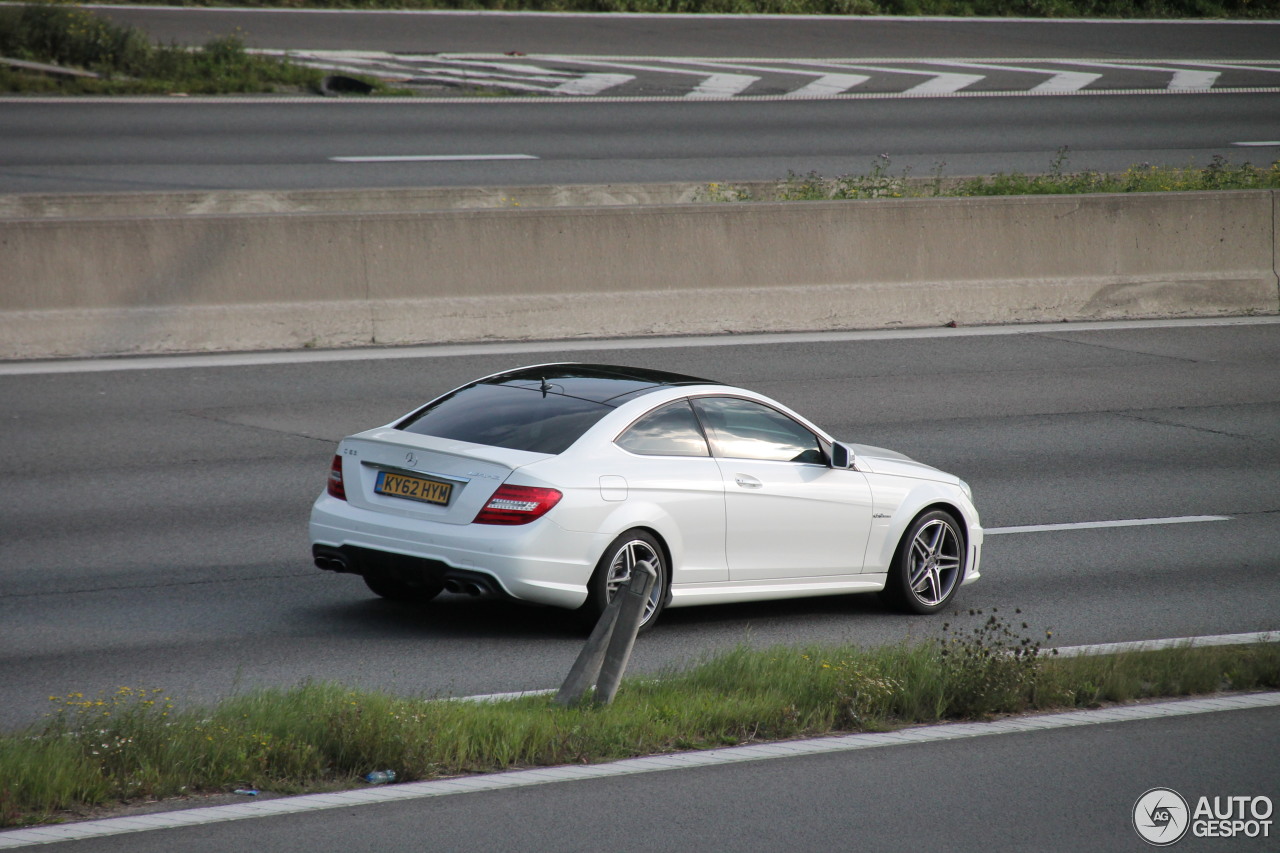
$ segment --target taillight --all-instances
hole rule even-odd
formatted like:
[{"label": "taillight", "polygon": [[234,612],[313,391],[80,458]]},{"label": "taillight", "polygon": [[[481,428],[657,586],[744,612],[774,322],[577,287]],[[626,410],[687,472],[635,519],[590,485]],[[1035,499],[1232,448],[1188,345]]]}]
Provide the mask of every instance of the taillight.
[{"label": "taillight", "polygon": [[501,485],[477,515],[473,523],[503,525],[519,525],[531,522],[543,516],[558,503],[562,496],[561,492],[555,489],[509,485]]},{"label": "taillight", "polygon": [[345,490],[343,478],[342,463],[342,459],[340,455],[335,455],[332,462],[327,484],[327,493],[331,496],[339,499],[346,500]]}]

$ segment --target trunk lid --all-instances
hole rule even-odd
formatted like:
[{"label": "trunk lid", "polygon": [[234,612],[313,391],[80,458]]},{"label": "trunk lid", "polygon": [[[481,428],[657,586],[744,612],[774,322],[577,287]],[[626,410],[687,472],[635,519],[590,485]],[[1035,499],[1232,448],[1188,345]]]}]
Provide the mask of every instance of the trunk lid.
[{"label": "trunk lid", "polygon": [[514,470],[524,465],[547,458],[545,454],[488,446],[412,433],[383,426],[342,440],[338,450],[343,466],[343,478],[348,502],[356,507],[412,518],[462,525],[470,523],[492,495]]}]

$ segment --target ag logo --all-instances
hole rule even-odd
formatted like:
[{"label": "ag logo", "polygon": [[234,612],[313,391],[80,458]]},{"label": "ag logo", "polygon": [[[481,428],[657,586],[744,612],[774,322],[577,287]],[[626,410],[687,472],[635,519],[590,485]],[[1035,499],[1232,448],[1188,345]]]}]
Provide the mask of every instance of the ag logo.
[{"label": "ag logo", "polygon": [[1133,809],[1133,825],[1138,834],[1147,842],[1156,846],[1169,846],[1180,840],[1186,833],[1191,820],[1186,800],[1174,790],[1166,788],[1153,788],[1144,793],[1135,803]]}]

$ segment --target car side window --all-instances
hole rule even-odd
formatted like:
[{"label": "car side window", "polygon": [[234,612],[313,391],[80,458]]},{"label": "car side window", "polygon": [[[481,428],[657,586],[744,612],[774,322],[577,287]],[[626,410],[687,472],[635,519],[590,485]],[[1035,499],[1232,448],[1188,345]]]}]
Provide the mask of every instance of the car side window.
[{"label": "car side window", "polygon": [[710,456],[710,451],[698,421],[687,401],[682,400],[659,408],[641,417],[616,440],[617,445],[635,454],[661,456]]},{"label": "car side window", "polygon": [[753,401],[737,398],[708,397],[695,400],[694,405],[702,423],[707,430],[714,454],[721,457],[816,464],[826,464],[826,456],[816,435],[788,416],[772,408]]}]

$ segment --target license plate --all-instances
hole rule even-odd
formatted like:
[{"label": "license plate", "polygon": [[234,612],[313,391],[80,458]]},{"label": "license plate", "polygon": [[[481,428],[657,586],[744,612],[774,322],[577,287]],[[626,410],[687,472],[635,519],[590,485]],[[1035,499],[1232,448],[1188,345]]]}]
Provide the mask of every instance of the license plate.
[{"label": "license plate", "polygon": [[374,492],[385,495],[442,505],[448,505],[454,485],[427,478],[382,471],[378,473]]}]

